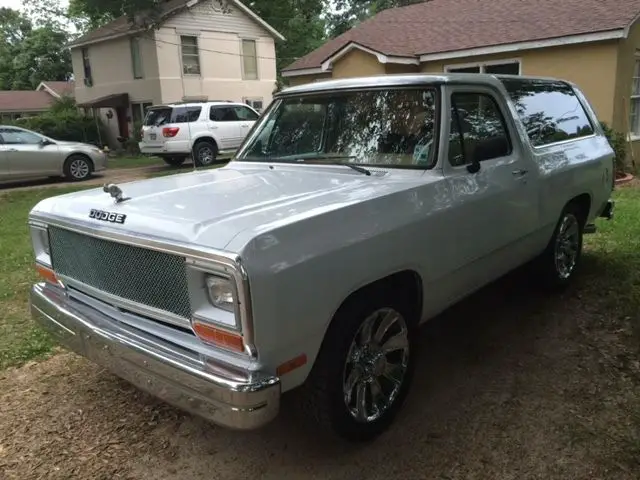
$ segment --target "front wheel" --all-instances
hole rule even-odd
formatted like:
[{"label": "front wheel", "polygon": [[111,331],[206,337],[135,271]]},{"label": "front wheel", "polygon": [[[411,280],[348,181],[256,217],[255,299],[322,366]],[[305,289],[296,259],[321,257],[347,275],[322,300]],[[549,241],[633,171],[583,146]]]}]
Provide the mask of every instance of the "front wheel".
[{"label": "front wheel", "polygon": [[303,404],[312,418],[348,441],[366,441],[374,439],[388,428],[404,401],[412,379],[415,352],[412,341],[416,323],[405,305],[387,295],[371,295],[350,303],[336,314],[310,376],[303,388]]},{"label": "front wheel", "polygon": [[66,161],[64,165],[64,174],[67,179],[71,181],[80,181],[85,180],[91,176],[93,170],[93,166],[90,160],[83,155],[71,155]]},{"label": "front wheel", "polygon": [[569,204],[562,213],[549,244],[541,256],[534,262],[541,281],[541,286],[546,289],[557,290],[566,288],[572,279],[581,259],[583,243],[583,234],[584,226],[581,220],[581,211],[576,207]]}]

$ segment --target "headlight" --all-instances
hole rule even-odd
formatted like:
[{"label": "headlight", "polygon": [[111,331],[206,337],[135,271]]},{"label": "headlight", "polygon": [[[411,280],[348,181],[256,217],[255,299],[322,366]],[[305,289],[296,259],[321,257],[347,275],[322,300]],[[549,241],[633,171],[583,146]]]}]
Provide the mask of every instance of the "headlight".
[{"label": "headlight", "polygon": [[31,239],[36,261],[42,264],[51,267],[50,248],[48,233],[46,227],[31,225]]},{"label": "headlight", "polygon": [[225,278],[214,276],[208,276],[206,279],[207,291],[211,304],[216,307],[233,313],[235,309],[236,298],[234,286],[230,280]]}]

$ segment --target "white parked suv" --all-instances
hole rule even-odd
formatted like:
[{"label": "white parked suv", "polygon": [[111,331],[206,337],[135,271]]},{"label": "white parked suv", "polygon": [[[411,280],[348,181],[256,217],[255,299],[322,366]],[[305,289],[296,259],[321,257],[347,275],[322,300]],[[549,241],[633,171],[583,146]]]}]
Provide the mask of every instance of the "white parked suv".
[{"label": "white parked suv", "polygon": [[242,103],[213,101],[209,102],[175,103],[151,107],[144,120],[139,147],[142,153],[155,155],[162,158],[170,165],[179,167],[191,153],[197,166],[208,166],[215,162],[217,156],[231,153],[237,149],[259,116],[257,111]]},{"label": "white parked suv", "polygon": [[247,430],[264,425],[278,414],[282,394],[297,388],[300,411],[348,440],[373,439],[390,425],[408,392],[414,370],[419,368],[415,339],[418,326],[471,293],[517,267],[529,264],[532,286],[563,289],[579,270],[584,234],[595,231],[595,218],[613,216],[614,153],[589,102],[575,85],[560,80],[478,74],[449,74],[367,77],[312,83],[280,91],[227,166],[47,198],[34,207],[29,218],[37,268],[42,278],[31,290],[32,315],[60,342],[158,397],[221,425]]}]

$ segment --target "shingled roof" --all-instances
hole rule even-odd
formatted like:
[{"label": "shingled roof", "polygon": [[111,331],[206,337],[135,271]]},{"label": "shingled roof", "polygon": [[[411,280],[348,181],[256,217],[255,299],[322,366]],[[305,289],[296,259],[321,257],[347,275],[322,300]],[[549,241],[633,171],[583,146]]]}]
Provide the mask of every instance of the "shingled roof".
[{"label": "shingled roof", "polygon": [[17,91],[0,91],[0,112],[16,112],[39,111],[44,111],[48,109],[55,98],[45,91],[26,90],[19,90]]},{"label": "shingled roof", "polygon": [[321,46],[284,69],[291,75],[295,75],[295,70],[319,68],[327,60],[351,43],[388,56],[404,57],[416,59],[424,55],[461,51],[483,47],[497,46],[627,29],[640,13],[640,0],[433,0],[409,6],[385,10],[368,20]]}]

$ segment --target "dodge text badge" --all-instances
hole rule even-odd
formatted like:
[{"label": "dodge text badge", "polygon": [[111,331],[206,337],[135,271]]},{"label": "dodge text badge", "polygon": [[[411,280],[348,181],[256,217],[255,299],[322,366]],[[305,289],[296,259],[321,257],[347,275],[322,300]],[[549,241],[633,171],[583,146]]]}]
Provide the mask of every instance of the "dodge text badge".
[{"label": "dodge text badge", "polygon": [[92,218],[97,220],[109,222],[113,223],[124,224],[126,218],[126,214],[110,212],[95,209],[91,209],[89,214],[89,218]]}]

